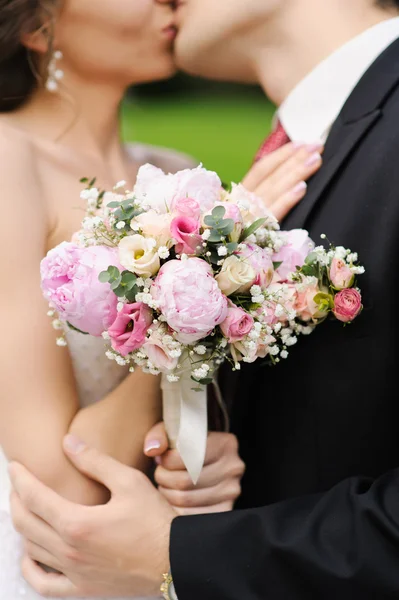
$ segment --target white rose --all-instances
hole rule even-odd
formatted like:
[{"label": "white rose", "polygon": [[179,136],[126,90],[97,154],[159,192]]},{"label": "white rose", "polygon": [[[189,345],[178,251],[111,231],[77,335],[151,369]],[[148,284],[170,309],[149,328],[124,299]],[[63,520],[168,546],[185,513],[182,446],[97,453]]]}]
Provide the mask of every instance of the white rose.
[{"label": "white rose", "polygon": [[172,237],[170,229],[171,222],[173,217],[172,217],[171,213],[159,214],[155,210],[150,210],[138,216],[134,219],[134,223],[138,223],[144,236],[154,238],[157,242],[157,247],[165,246],[170,247],[172,243]]},{"label": "white rose", "polygon": [[128,236],[122,239],[119,244],[119,260],[123,267],[136,274],[143,277],[151,277],[157,273],[160,268],[160,260],[156,248],[150,239],[147,239],[141,235],[137,235]]},{"label": "white rose", "polygon": [[216,277],[219,287],[223,293],[227,296],[232,294],[242,287],[254,281],[256,277],[256,272],[252,266],[248,262],[233,255],[227,258],[224,262],[220,273]]}]

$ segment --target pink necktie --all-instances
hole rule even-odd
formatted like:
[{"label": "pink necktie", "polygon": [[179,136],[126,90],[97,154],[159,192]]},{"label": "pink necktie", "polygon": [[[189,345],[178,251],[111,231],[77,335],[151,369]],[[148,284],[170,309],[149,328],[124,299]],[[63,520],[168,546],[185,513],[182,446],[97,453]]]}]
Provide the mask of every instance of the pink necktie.
[{"label": "pink necktie", "polygon": [[280,121],[278,121],[276,126],[274,130],[266,139],[261,146],[255,158],[255,162],[259,161],[263,157],[290,142],[290,138],[289,138]]}]

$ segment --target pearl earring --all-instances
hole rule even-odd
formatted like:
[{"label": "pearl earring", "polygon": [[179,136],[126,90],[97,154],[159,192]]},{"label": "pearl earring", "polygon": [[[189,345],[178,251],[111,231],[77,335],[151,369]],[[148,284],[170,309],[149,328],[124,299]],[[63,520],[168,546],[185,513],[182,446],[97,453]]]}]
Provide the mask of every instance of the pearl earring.
[{"label": "pearl earring", "polygon": [[46,82],[46,86],[47,90],[53,93],[57,92],[59,87],[59,82],[64,78],[64,73],[61,69],[57,68],[57,61],[62,60],[63,56],[62,51],[56,50],[53,54],[49,63],[48,68],[48,77]]}]

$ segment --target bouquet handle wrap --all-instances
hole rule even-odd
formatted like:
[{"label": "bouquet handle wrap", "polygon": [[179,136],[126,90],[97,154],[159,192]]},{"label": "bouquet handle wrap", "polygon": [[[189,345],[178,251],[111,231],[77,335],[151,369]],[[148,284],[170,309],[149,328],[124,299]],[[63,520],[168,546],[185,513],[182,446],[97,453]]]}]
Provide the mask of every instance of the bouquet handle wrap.
[{"label": "bouquet handle wrap", "polygon": [[169,439],[170,447],[177,449],[194,484],[198,482],[205,459],[208,428],[207,403],[207,388],[192,381],[190,370],[181,373],[179,382],[169,382],[166,375],[162,375],[161,385],[163,396],[163,417],[167,434]]}]

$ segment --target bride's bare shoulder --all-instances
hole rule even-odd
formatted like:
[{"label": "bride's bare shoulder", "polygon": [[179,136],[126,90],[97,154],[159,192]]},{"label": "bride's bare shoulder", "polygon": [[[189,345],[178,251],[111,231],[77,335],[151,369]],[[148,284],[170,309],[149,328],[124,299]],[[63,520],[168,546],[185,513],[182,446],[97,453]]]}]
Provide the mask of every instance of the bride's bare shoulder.
[{"label": "bride's bare shoulder", "polygon": [[132,159],[141,164],[150,163],[160,168],[166,172],[174,173],[180,170],[197,167],[200,162],[193,157],[186,154],[172,149],[144,144],[138,143],[132,143],[127,146]]},{"label": "bride's bare shoulder", "polygon": [[30,211],[30,206],[34,205],[38,213],[41,203],[42,205],[39,180],[37,170],[34,146],[28,137],[6,124],[0,119],[0,199],[9,202],[9,199],[19,200],[18,204]]}]

